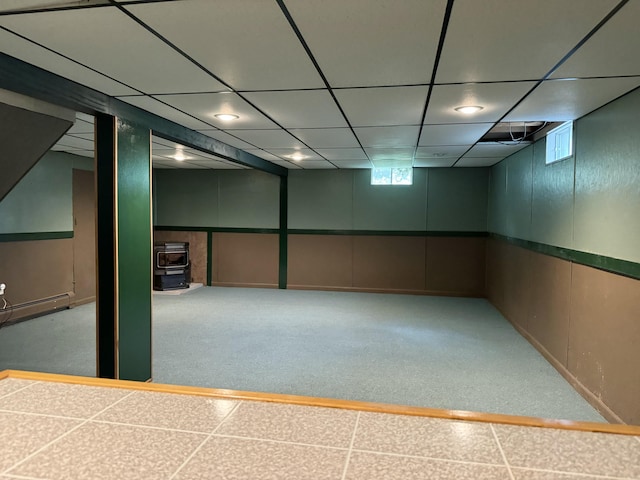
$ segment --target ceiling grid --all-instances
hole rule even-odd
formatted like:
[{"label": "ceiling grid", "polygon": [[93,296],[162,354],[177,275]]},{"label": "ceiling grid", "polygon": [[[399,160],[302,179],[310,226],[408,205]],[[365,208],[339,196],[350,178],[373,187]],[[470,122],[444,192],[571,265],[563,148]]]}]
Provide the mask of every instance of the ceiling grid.
[{"label": "ceiling grid", "polygon": [[[639,37],[634,19],[640,15],[640,0],[482,0],[242,0],[7,0],[0,5],[0,39],[3,53],[39,67],[273,163],[291,169],[370,168],[374,165],[412,165],[416,167],[488,167],[529,144],[530,134],[544,124],[574,120],[640,86]],[[248,168],[224,158],[154,137],[154,166],[158,168]],[[93,138],[86,118],[82,116],[54,149],[92,157]],[[499,132],[527,131],[527,141],[497,140]],[[483,107],[475,115],[465,115],[453,109],[463,106]],[[215,114],[236,114],[237,120],[222,121]]]}]

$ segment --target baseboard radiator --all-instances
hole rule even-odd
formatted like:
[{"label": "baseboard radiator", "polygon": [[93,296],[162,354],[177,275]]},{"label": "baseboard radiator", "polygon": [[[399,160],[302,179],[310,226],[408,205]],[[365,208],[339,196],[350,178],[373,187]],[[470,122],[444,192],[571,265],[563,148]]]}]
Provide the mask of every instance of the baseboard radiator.
[{"label": "baseboard radiator", "polygon": [[[14,323],[58,310],[74,306],[74,298],[75,294],[72,292],[65,292],[65,293],[12,305],[10,311],[8,323]],[[0,321],[4,320],[1,316]]]}]

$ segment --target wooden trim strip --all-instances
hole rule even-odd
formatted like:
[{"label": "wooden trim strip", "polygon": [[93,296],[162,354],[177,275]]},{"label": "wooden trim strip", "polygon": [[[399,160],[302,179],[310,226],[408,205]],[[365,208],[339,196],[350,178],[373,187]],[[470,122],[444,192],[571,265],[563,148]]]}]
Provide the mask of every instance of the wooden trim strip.
[{"label": "wooden trim strip", "polygon": [[416,416],[487,423],[504,424],[528,427],[534,427],[640,436],[640,426],[559,420],[520,416],[418,407],[369,402],[281,394],[277,394],[162,384],[56,374],[13,370],[0,371],[0,379],[12,378],[48,382],[52,382],[156,392],[210,397],[237,400],[256,401],[333,408],[400,415]]}]

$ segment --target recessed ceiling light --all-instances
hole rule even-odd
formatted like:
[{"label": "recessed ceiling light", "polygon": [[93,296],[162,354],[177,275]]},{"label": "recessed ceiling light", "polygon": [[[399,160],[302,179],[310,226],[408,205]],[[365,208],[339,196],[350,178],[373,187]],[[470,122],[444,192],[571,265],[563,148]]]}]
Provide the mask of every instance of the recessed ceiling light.
[{"label": "recessed ceiling light", "polygon": [[292,160],[297,161],[304,160],[302,159],[306,158],[302,153],[298,152],[295,153],[289,156]]},{"label": "recessed ceiling light", "polygon": [[177,153],[173,158],[177,161],[183,161],[187,158],[181,153]]},{"label": "recessed ceiling light", "polygon": [[478,112],[482,110],[484,108],[481,106],[460,106],[453,109],[456,111],[465,114],[473,114]]},{"label": "recessed ceiling light", "polygon": [[230,121],[235,120],[239,118],[239,116],[234,114],[215,114],[214,116],[219,119],[225,121]]}]

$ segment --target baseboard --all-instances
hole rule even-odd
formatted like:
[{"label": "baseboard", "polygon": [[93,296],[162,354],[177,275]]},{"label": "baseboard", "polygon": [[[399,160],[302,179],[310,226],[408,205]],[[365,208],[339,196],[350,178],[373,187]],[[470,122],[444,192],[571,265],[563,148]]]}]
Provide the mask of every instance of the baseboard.
[{"label": "baseboard", "polygon": [[614,423],[624,424],[626,423],[600,399],[586,387],[559,361],[534,337],[523,328],[507,318],[507,319],[520,334],[553,366],[588,403],[592,406],[609,422]]},{"label": "baseboard", "polygon": [[484,295],[476,292],[464,292],[448,291],[426,290],[402,289],[379,288],[359,287],[329,286],[303,285],[288,284],[286,289],[296,290],[319,291],[335,291],[344,292],[367,293],[382,293],[431,296],[465,297],[472,298],[485,298]]},{"label": "baseboard", "polygon": [[12,324],[56,311],[61,309],[68,308],[73,305],[74,292],[66,292],[61,294],[12,305],[10,319],[6,324]]},{"label": "baseboard", "polygon": [[76,298],[72,305],[69,306],[71,307],[78,306],[94,302],[96,301],[96,296],[93,296],[85,298],[81,299]]},{"label": "baseboard", "polygon": [[218,282],[214,281],[211,286],[226,287],[230,287],[253,288],[260,288],[277,289],[279,284],[275,283],[274,284],[268,283],[258,283],[226,282]]}]

